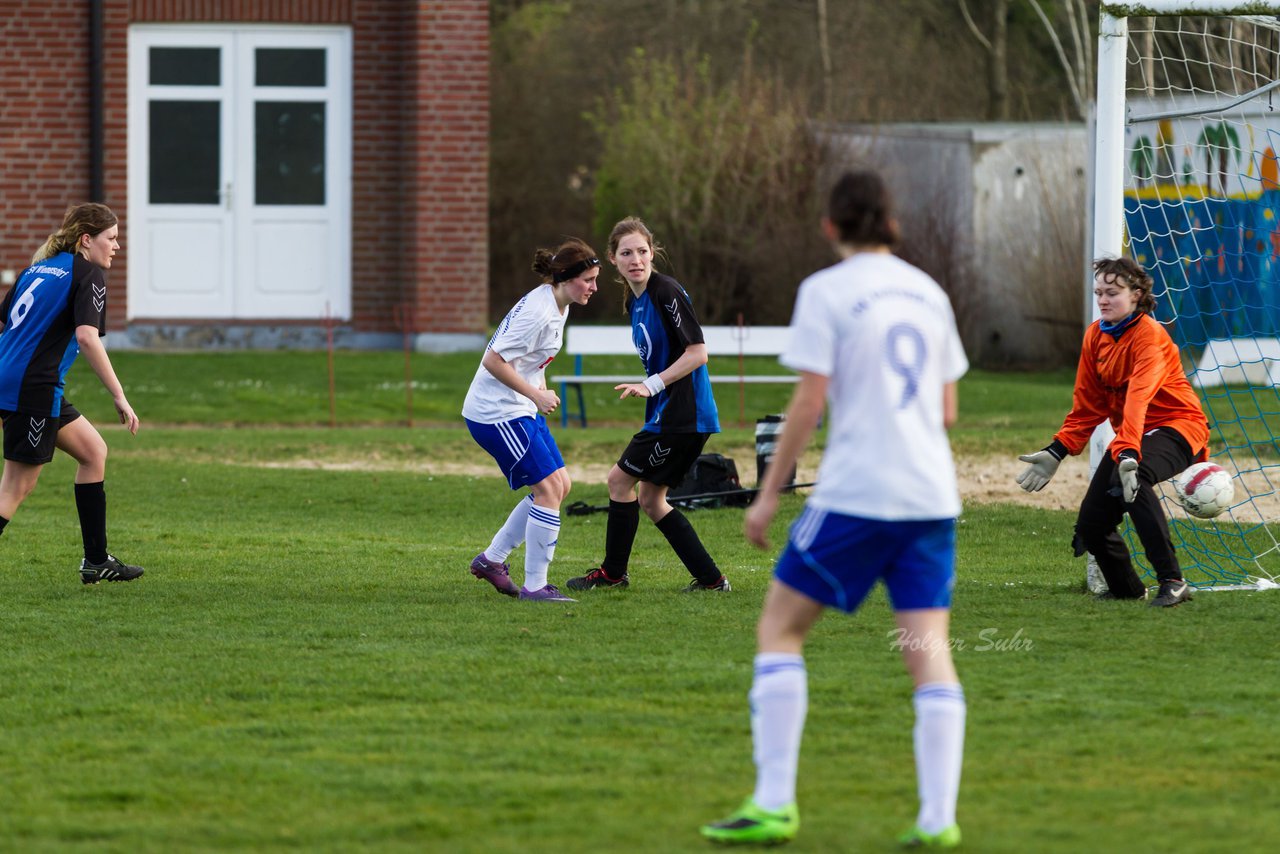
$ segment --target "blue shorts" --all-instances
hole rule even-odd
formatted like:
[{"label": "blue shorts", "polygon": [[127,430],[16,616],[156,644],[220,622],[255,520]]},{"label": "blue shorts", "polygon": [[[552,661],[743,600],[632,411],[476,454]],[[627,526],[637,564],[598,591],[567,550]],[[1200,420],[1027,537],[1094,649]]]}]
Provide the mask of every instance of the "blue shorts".
[{"label": "blue shorts", "polygon": [[465,419],[474,440],[496,460],[512,490],[538,483],[565,465],[560,452],[543,416],[539,414],[535,417],[525,417],[493,424],[484,424]]},{"label": "blue shorts", "polygon": [[885,521],[832,513],[807,507],[791,528],[789,541],[775,566],[775,577],[788,586],[824,605],[851,613],[860,606],[878,579],[883,579],[894,611],[950,607],[955,575],[955,519],[908,521]]}]

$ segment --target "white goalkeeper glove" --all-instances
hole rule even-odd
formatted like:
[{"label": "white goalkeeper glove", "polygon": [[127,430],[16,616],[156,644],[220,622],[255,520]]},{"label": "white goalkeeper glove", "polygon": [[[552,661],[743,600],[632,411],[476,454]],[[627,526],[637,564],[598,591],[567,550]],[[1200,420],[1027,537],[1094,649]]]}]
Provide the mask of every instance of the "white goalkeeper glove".
[{"label": "white goalkeeper glove", "polygon": [[1129,504],[1134,501],[1139,487],[1137,472],[1139,467],[1139,461],[1131,450],[1121,451],[1118,467],[1118,474],[1123,496],[1124,503]]},{"label": "white goalkeeper glove", "polygon": [[1066,446],[1055,439],[1050,445],[1040,451],[1020,456],[1019,460],[1030,464],[1015,480],[1027,492],[1040,491],[1051,481],[1067,451]]}]

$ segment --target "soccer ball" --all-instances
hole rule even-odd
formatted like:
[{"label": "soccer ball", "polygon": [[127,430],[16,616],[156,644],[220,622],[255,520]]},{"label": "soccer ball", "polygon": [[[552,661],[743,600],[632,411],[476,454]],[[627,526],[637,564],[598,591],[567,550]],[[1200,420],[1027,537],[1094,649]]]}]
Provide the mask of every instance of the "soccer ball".
[{"label": "soccer ball", "polygon": [[1187,468],[1173,480],[1173,487],[1177,500],[1190,515],[1198,518],[1209,519],[1218,516],[1232,504],[1234,497],[1234,487],[1231,475],[1219,465],[1209,462],[1200,462]]}]

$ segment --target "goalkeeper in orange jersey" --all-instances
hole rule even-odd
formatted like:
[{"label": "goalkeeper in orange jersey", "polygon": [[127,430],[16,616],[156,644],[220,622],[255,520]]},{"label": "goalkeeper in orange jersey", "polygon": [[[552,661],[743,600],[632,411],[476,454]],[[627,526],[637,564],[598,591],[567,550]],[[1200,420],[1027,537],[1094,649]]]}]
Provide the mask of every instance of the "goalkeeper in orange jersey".
[{"label": "goalkeeper in orange jersey", "polygon": [[1016,479],[1025,491],[1039,491],[1051,480],[1064,456],[1082,452],[1096,426],[1109,419],[1116,435],[1094,473],[1079,510],[1073,543],[1077,557],[1087,552],[1094,557],[1108,585],[1111,598],[1145,599],[1148,591],[1134,569],[1128,548],[1116,528],[1127,511],[1160,585],[1152,606],[1170,607],[1192,598],[1171,543],[1167,520],[1153,486],[1178,474],[1198,459],[1207,459],[1208,425],[1201,403],[1183,372],[1178,348],[1160,323],[1153,318],[1152,278],[1133,260],[1122,258],[1096,260],[1094,293],[1101,317],[1086,329],[1069,414],[1047,448],[1018,458],[1029,465]]}]

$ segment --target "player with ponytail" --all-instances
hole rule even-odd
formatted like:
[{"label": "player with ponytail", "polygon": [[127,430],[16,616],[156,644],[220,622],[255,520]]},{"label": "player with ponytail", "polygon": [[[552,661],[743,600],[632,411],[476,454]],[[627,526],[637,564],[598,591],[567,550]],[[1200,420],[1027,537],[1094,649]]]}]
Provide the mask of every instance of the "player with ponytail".
[{"label": "player with ponytail", "polygon": [[[512,490],[529,487],[530,493],[519,501],[487,547],[474,558],[469,568],[473,575],[492,584],[500,593],[525,600],[563,602],[573,601],[548,582],[548,571],[559,537],[561,504],[572,486],[565,464],[545,419],[561,403],[557,394],[546,386],[545,369],[559,351],[570,304],[585,305],[596,291],[600,262],[592,248],[580,240],[569,238],[554,251],[537,249],[531,269],[543,280],[508,312],[488,345],[467,394],[462,413],[473,438],[495,459]],[[520,543],[526,543],[524,585],[519,587],[511,580],[506,558]]]},{"label": "player with ponytail", "polygon": [[[777,561],[758,626],[750,707],[757,775],[754,792],[734,814],[700,828],[704,837],[727,844],[779,843],[792,839],[800,829],[795,780],[808,699],[804,646],[809,633],[826,608],[854,613],[877,583],[884,583],[896,622],[891,638],[914,682],[914,746],[920,804],[916,820],[897,840],[905,847],[953,848],[961,842],[956,817],[967,703],[952,660],[949,632],[951,596],[955,578],[956,518],[961,508],[947,431],[958,415],[957,382],[968,366],[947,295],[928,275],[891,254],[899,235],[886,186],[877,174],[866,171],[842,175],[831,191],[823,231],[840,261],[801,282],[791,324],[791,341],[780,362],[800,373],[781,436],[756,498],[744,517],[744,533],[749,542],[764,549],[780,491],[826,410],[828,414],[827,440],[815,488]],[[873,845],[850,840],[846,848],[864,850]]]},{"label": "player with ponytail", "polygon": [[0,534],[35,486],[44,465],[52,460],[56,448],[76,459],[75,496],[84,549],[80,570],[81,582],[130,581],[144,574],[142,568],[124,563],[107,552],[104,476],[108,446],[96,429],[63,396],[65,375],[80,352],[111,396],[121,423],[135,435],[140,421],[128,401],[100,338],[105,332],[107,290],[105,275],[119,246],[117,217],[105,204],[87,203],[69,207],[60,228],[34,253],[31,263],[0,303],[0,417],[3,421],[4,466],[0,481]]}]

